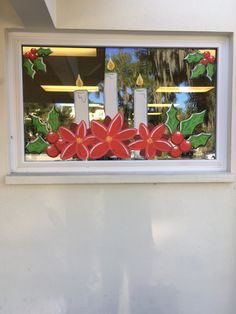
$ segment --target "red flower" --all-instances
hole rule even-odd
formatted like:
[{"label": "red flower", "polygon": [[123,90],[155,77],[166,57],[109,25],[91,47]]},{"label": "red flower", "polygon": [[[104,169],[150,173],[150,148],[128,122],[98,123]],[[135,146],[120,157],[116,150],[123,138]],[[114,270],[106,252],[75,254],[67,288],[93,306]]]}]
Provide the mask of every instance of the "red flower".
[{"label": "red flower", "polygon": [[141,139],[137,140],[129,145],[129,148],[135,150],[145,150],[145,156],[147,159],[151,159],[159,152],[168,152],[171,150],[172,146],[165,138],[165,125],[163,124],[158,125],[154,127],[150,132],[147,126],[143,123],[140,123],[139,128],[139,135]]},{"label": "red flower", "polygon": [[89,151],[87,147],[89,145],[93,142],[94,138],[93,136],[87,136],[87,132],[86,125],[85,121],[82,120],[79,124],[75,125],[74,123],[73,126],[73,131],[63,126],[59,128],[59,130],[61,137],[66,144],[65,145],[61,152],[60,158],[63,160],[69,159],[75,155],[80,159],[83,160],[87,160],[89,156]]},{"label": "red flower", "polygon": [[117,113],[115,117],[111,120],[109,124],[106,126],[94,120],[91,123],[91,129],[92,133],[96,138],[99,142],[95,145],[93,147],[90,152],[90,157],[94,159],[98,159],[105,155],[110,151],[114,155],[120,158],[126,158],[130,157],[130,152],[128,148],[124,145],[123,141],[129,140],[131,138],[136,134],[137,130],[135,129],[127,129],[121,130],[124,122],[124,118],[122,113]]}]

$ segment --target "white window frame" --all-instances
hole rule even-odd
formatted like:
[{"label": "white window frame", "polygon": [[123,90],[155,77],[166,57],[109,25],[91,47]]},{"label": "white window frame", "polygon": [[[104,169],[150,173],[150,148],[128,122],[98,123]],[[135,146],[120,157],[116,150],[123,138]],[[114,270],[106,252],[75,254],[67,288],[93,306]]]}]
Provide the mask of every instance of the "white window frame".
[{"label": "white window frame", "polygon": [[[112,182],[177,182],[182,181],[186,182],[205,181],[233,181],[230,171],[230,121],[229,116],[231,104],[231,81],[229,64],[230,58],[230,36],[214,34],[209,35],[199,34],[163,34],[152,32],[145,33],[141,32],[96,32],[56,33],[9,32],[7,39],[8,58],[7,71],[8,75],[9,137],[9,173],[6,180],[7,183],[81,183]],[[39,46],[55,46],[59,45],[80,46],[101,46],[110,47],[114,46],[155,47],[192,47],[196,48],[213,47],[218,49],[217,60],[217,97],[216,160],[163,160],[153,161],[149,160],[133,161],[69,161],[57,162],[53,161],[31,162],[24,160],[23,96],[22,67],[22,45]],[[30,177],[35,179],[29,181]]]}]

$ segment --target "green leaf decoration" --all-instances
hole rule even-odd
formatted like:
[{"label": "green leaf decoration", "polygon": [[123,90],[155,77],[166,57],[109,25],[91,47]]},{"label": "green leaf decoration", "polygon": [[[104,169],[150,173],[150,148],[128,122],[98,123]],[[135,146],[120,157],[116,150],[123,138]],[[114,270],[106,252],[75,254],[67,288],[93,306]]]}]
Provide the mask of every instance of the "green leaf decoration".
[{"label": "green leaf decoration", "polygon": [[205,65],[204,65],[200,63],[196,65],[192,71],[191,75],[191,79],[196,78],[197,78],[205,73],[206,69]]},{"label": "green leaf decoration", "polygon": [[177,109],[172,105],[168,110],[166,113],[167,115],[167,119],[165,123],[166,127],[167,126],[171,133],[175,132],[175,131],[177,128],[179,124],[179,120],[177,118]]},{"label": "green leaf decoration", "polygon": [[211,136],[211,134],[209,133],[201,133],[197,135],[192,135],[188,140],[191,142],[192,146],[194,149],[199,147],[201,146],[205,146],[210,138]]},{"label": "green leaf decoration", "polygon": [[59,117],[59,113],[54,106],[50,112],[49,111],[48,118],[48,122],[50,126],[52,131],[54,132],[57,131],[60,125]]},{"label": "green leaf decoration", "polygon": [[35,140],[28,143],[27,142],[26,149],[28,153],[37,153],[39,154],[45,151],[49,144],[45,141],[44,140],[41,136],[40,136],[35,139]]},{"label": "green leaf decoration", "polygon": [[212,78],[215,72],[215,68],[214,64],[210,63],[208,63],[207,66],[207,76],[212,82]]},{"label": "green leaf decoration", "polygon": [[43,59],[44,58],[40,57],[36,59],[35,58],[34,63],[35,68],[38,72],[40,70],[46,72],[46,66],[44,62],[43,63]]},{"label": "green leaf decoration", "polygon": [[198,63],[202,58],[203,60],[204,56],[201,52],[197,51],[198,52],[188,54],[184,59],[185,60],[190,64],[193,63]]},{"label": "green leaf decoration", "polygon": [[34,65],[31,61],[31,60],[24,58],[23,66],[25,67],[28,75],[29,75],[33,80],[36,72],[33,67]]},{"label": "green leaf decoration", "polygon": [[42,134],[42,135],[46,135],[48,134],[48,130],[46,124],[38,117],[33,115],[31,116],[32,122],[32,123],[36,129],[36,132]]},{"label": "green leaf decoration", "polygon": [[180,131],[184,136],[191,135],[193,132],[196,126],[204,122],[204,118],[205,116],[206,110],[203,111],[199,113],[195,113],[190,116],[191,117],[187,119],[180,122]]},{"label": "green leaf decoration", "polygon": [[44,48],[40,47],[37,52],[38,56],[40,57],[44,57],[50,55],[52,52],[53,51],[49,48]]}]

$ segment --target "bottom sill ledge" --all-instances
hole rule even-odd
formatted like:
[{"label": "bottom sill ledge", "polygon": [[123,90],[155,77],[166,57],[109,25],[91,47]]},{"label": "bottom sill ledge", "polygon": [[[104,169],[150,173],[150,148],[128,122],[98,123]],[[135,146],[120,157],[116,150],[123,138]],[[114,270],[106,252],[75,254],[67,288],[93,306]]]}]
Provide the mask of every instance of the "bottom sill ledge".
[{"label": "bottom sill ledge", "polygon": [[26,185],[39,184],[86,184],[120,184],[118,183],[127,184],[139,184],[148,183],[152,184],[159,183],[211,183],[235,182],[235,175],[230,172],[198,173],[176,173],[154,174],[147,173],[137,174],[76,174],[62,173],[58,174],[54,173],[12,173],[5,176],[5,184],[22,184]]}]

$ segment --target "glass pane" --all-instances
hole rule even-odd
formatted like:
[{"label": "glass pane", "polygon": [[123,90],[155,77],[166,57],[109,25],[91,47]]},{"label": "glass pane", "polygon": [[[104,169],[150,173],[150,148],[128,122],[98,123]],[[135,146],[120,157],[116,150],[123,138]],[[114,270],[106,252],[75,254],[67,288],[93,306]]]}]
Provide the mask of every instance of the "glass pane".
[{"label": "glass pane", "polygon": [[63,160],[115,160],[128,159],[132,160],[153,159],[216,159],[216,94],[217,50],[213,47],[194,48],[116,47],[35,47],[23,46],[22,49],[25,146],[25,161],[54,161],[63,162]]}]

